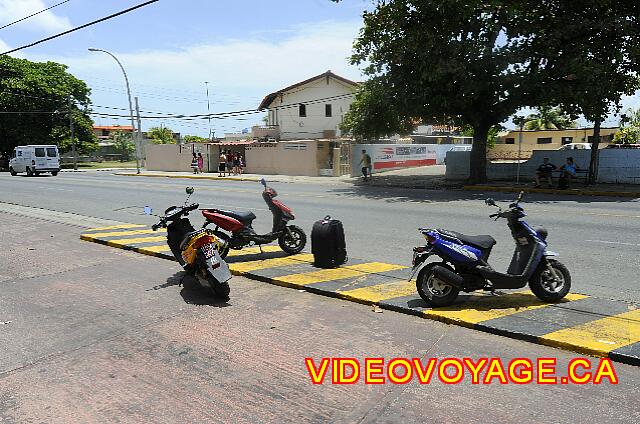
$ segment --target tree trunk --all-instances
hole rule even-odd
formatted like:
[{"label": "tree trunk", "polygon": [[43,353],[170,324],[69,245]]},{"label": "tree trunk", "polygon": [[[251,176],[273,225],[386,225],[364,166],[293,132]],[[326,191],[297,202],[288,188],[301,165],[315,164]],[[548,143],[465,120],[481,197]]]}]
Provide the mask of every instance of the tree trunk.
[{"label": "tree trunk", "polygon": [[594,122],[594,126],[593,141],[591,148],[591,155],[589,169],[589,173],[588,184],[592,185],[596,183],[598,175],[598,170],[599,148],[600,139],[601,119],[599,118]]},{"label": "tree trunk", "polygon": [[470,160],[469,184],[478,184],[485,183],[487,180],[486,170],[487,142],[487,137],[489,128],[482,126],[474,126],[473,142]]}]

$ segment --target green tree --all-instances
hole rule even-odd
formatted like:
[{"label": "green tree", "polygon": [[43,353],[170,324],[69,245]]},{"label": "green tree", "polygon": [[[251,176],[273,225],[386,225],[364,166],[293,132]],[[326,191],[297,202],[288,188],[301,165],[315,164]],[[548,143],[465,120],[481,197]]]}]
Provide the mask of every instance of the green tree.
[{"label": "green tree", "polygon": [[173,137],[173,132],[170,128],[164,127],[151,127],[147,133],[147,137],[155,144],[175,144],[175,141]]},{"label": "green tree", "polygon": [[636,109],[628,108],[622,116],[620,123],[620,130],[614,135],[613,142],[616,144],[635,144],[639,142],[640,134],[640,109]]},{"label": "green tree", "polygon": [[622,128],[617,132],[615,134],[613,139],[613,143],[618,144],[637,144],[639,140],[640,136],[640,128],[635,126],[630,126]]},{"label": "green tree", "polygon": [[209,139],[194,135],[185,135],[183,138],[183,140],[187,143],[196,143],[209,142]]},{"label": "green tree", "polygon": [[585,0],[578,2],[570,0],[550,0],[544,3],[548,13],[543,15],[530,12],[529,19],[537,17],[538,36],[531,40],[532,47],[541,52],[547,72],[554,76],[544,88],[554,97],[548,103],[560,105],[562,109],[575,115],[582,114],[589,121],[594,123],[594,140],[591,152],[589,181],[596,182],[601,122],[612,112],[619,112],[622,96],[634,93],[639,87],[637,75],[640,68],[640,26],[638,20],[640,13],[640,3],[636,0]]},{"label": "green tree", "polygon": [[[493,126],[505,121],[522,106],[544,103],[546,91],[532,88],[538,86],[543,77],[539,60],[532,59],[540,53],[531,49],[530,40],[535,32],[536,19],[528,19],[531,7],[527,1],[469,0],[416,0],[410,1],[388,0],[375,2],[374,11],[364,13],[364,26],[355,42],[352,63],[362,65],[374,86],[378,84],[384,87],[386,106],[398,113],[400,122],[416,118],[428,122],[452,122],[456,125],[470,124],[473,128],[474,144],[471,155],[470,181],[481,182],[486,181],[486,157],[488,133]],[[535,8],[539,14],[548,12]]]},{"label": "green tree", "polygon": [[97,149],[97,140],[92,131],[93,122],[89,116],[90,91],[86,84],[67,72],[67,66],[53,62],[38,63],[3,55],[0,59],[0,151],[9,151],[19,144],[57,144],[62,153],[71,150],[71,135],[69,125],[69,97],[71,97],[71,112],[74,124],[74,137],[79,153],[85,154]]},{"label": "green tree", "polygon": [[[491,149],[495,146],[497,137],[500,131],[504,131],[505,127],[499,124],[491,127],[487,134],[487,148]],[[473,127],[469,125],[465,125],[461,128],[460,135],[467,137],[473,137],[474,133]]]},{"label": "green tree", "polygon": [[526,119],[524,125],[524,130],[558,130],[576,127],[576,122],[570,116],[559,109],[548,106],[543,106],[538,108],[537,112],[529,115]]},{"label": "green tree", "polygon": [[112,139],[116,150],[120,153],[121,157],[120,161],[122,162],[126,161],[130,159],[130,155],[135,152],[135,145],[132,138],[132,134],[129,132],[125,132],[121,130],[117,130],[112,133]]},{"label": "green tree", "polygon": [[404,117],[395,109],[393,102],[389,102],[389,97],[393,93],[387,93],[384,86],[374,79],[361,84],[354,100],[345,116],[340,128],[345,132],[352,135],[358,139],[374,139],[395,134],[408,134],[414,129],[415,125],[410,118]]}]

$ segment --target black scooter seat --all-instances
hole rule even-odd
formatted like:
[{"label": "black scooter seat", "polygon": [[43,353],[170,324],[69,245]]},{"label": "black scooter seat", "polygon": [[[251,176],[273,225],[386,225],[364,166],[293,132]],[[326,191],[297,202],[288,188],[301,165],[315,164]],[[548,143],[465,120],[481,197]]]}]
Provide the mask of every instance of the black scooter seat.
[{"label": "black scooter seat", "polygon": [[488,235],[483,235],[471,236],[467,235],[457,232],[448,230],[438,229],[438,233],[439,232],[445,236],[454,237],[466,244],[477,247],[481,249],[490,249],[496,244],[496,240],[492,236]]},{"label": "black scooter seat", "polygon": [[218,212],[222,214],[230,217],[236,219],[244,224],[249,225],[252,223],[252,222],[256,217],[254,213],[249,211],[250,212],[240,212],[220,210]]}]

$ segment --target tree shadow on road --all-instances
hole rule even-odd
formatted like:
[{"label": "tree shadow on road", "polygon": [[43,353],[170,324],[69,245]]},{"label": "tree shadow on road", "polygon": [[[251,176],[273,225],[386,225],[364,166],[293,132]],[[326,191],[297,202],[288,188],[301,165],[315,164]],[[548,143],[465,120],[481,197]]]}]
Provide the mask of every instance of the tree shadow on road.
[{"label": "tree shadow on road", "polygon": [[[401,186],[378,185],[373,177],[374,181],[370,183],[359,182],[347,187],[334,187],[328,192],[340,196],[359,197],[376,200],[382,200],[388,203],[443,203],[469,200],[482,201],[490,197],[501,202],[511,202],[518,196],[516,192],[475,191],[469,190],[464,190],[460,187],[438,188],[416,188]],[[525,193],[525,203],[550,204],[561,202],[590,203],[627,203],[634,202],[638,203],[639,199],[631,197],[595,196],[567,194]]]}]

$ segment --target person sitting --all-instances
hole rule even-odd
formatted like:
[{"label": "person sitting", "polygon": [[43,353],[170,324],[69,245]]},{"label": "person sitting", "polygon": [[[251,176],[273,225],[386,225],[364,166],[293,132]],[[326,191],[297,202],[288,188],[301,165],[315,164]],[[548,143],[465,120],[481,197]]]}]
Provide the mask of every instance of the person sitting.
[{"label": "person sitting", "polygon": [[546,179],[548,184],[548,188],[552,188],[552,172],[558,168],[554,164],[550,163],[549,158],[545,157],[542,164],[537,168],[535,178],[535,188],[540,188],[540,182],[542,179]]},{"label": "person sitting", "polygon": [[562,174],[559,183],[559,188],[569,188],[570,183],[571,179],[576,177],[576,171],[581,168],[577,165],[574,161],[573,157],[567,157],[565,164],[560,167]]}]

